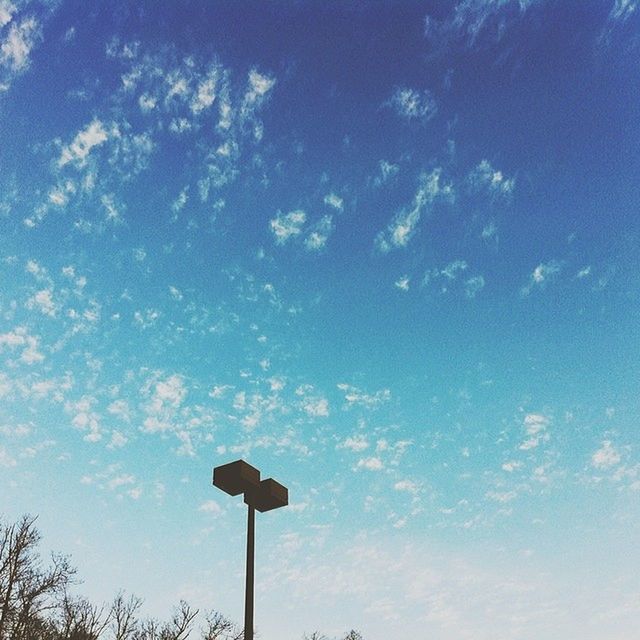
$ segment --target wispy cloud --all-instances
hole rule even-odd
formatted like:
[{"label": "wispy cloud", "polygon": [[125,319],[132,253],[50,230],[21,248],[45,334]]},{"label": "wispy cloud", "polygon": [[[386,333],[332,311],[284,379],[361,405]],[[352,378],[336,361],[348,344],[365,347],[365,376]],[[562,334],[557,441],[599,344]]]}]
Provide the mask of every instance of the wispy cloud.
[{"label": "wispy cloud", "polygon": [[378,187],[390,180],[399,173],[400,169],[399,165],[390,162],[386,160],[380,160],[378,166],[378,171],[373,180],[374,186]]},{"label": "wispy cloud", "polygon": [[421,93],[411,88],[398,88],[393,94],[390,100],[390,104],[397,114],[408,121],[413,120],[419,120],[425,122],[434,117],[437,112],[437,105],[435,100],[430,92],[426,90]]},{"label": "wispy cloud", "polygon": [[275,237],[276,243],[282,245],[292,238],[301,234],[303,226],[306,221],[306,213],[302,210],[297,210],[284,214],[278,213],[277,216],[270,221],[270,229]]},{"label": "wispy cloud", "polygon": [[304,242],[306,249],[310,251],[318,251],[324,248],[334,228],[333,221],[333,217],[330,215],[325,215],[311,228]]},{"label": "wispy cloud", "polygon": [[531,413],[526,415],[523,420],[526,437],[524,441],[520,444],[519,449],[524,451],[536,448],[540,443],[549,440],[549,435],[547,431],[549,423],[549,418],[544,415]]},{"label": "wispy cloud", "polygon": [[101,145],[108,140],[109,135],[102,122],[98,119],[95,119],[77,134],[72,142],[68,145],[63,147],[58,162],[58,166],[62,167],[71,162],[80,168],[85,165],[89,154],[93,148]]},{"label": "wispy cloud", "polygon": [[506,178],[500,170],[495,169],[489,161],[484,159],[469,173],[468,180],[473,189],[486,189],[493,195],[510,196],[513,192],[515,188],[515,178]]},{"label": "wispy cloud", "polygon": [[544,288],[549,282],[554,280],[561,270],[561,263],[556,260],[552,260],[546,263],[540,263],[531,274],[529,280],[528,284],[521,289],[521,296],[528,296],[534,288]]},{"label": "wispy cloud", "polygon": [[621,460],[621,455],[612,444],[610,440],[604,440],[602,445],[591,457],[591,462],[592,466],[598,469],[608,469],[618,464]]},{"label": "wispy cloud", "polygon": [[547,0],[460,0],[453,7],[447,16],[440,20],[428,14],[425,20],[425,35],[435,51],[445,52],[454,45],[470,48],[481,47],[500,40],[512,25],[522,18],[529,8]]},{"label": "wispy cloud", "polygon": [[377,391],[373,394],[367,393],[355,387],[345,383],[341,383],[336,386],[344,393],[344,398],[348,406],[360,405],[366,407],[373,408],[391,399],[391,391],[388,389],[382,389]]},{"label": "wispy cloud", "polygon": [[442,184],[441,180],[442,168],[436,168],[430,173],[421,175],[418,189],[415,194],[410,208],[402,210],[396,214],[385,230],[378,233],[375,240],[375,246],[381,253],[387,253],[394,249],[405,247],[416,232],[416,228],[423,213],[427,211],[436,198],[440,197],[451,198],[453,194],[453,187],[449,184]]},{"label": "wispy cloud", "polygon": [[42,23],[32,15],[18,15],[17,6],[10,2],[3,2],[0,6],[0,92],[8,90],[15,79],[26,71],[30,65],[30,55],[35,46],[42,38]]}]

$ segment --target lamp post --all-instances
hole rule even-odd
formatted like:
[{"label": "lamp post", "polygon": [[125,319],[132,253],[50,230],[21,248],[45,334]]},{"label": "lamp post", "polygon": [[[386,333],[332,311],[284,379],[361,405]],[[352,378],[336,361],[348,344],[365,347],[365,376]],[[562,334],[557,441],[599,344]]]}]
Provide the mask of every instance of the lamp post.
[{"label": "lamp post", "polygon": [[233,496],[244,494],[244,501],[248,508],[246,567],[245,600],[244,640],[253,640],[254,578],[255,517],[255,510],[263,512],[288,505],[288,489],[271,478],[260,481],[260,471],[242,460],[238,460],[213,469],[213,485]]}]

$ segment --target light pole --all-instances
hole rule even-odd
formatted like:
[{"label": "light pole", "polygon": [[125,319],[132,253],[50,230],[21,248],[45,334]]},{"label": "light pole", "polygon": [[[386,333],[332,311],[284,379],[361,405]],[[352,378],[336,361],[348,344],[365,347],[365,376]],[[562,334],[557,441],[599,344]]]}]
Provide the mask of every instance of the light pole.
[{"label": "light pole", "polygon": [[262,512],[288,505],[288,489],[271,478],[260,481],[260,471],[242,460],[237,461],[213,468],[213,485],[233,496],[244,494],[244,501],[248,506],[246,566],[245,603],[244,640],[253,640],[254,578],[255,517],[255,510]]}]

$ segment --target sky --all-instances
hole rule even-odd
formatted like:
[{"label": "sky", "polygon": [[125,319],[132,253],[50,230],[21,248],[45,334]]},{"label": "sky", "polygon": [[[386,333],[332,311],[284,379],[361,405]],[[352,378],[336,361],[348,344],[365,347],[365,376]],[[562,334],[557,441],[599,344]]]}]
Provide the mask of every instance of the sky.
[{"label": "sky", "polygon": [[37,514],[44,548],[69,554],[83,581],[77,591],[103,603],[122,589],[145,599],[144,613],[166,619],[179,598],[242,622],[246,506],[211,486],[212,467],[242,458],[289,488],[289,507],[256,516],[256,621],[260,639],[296,640],[317,629],[332,637],[358,628],[367,640],[402,637],[456,640],[633,640],[640,615],[640,435],[640,145],[640,4],[634,0],[476,0],[374,3],[149,1],[0,0],[0,515],[8,523],[25,513]]}]

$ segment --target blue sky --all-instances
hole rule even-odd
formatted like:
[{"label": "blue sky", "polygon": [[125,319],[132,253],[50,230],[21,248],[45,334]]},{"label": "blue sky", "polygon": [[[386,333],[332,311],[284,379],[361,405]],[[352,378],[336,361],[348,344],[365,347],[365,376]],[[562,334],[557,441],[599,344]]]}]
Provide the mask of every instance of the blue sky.
[{"label": "blue sky", "polygon": [[639,394],[640,190],[639,15],[636,1],[471,0],[413,3],[64,2],[0,0],[0,511],[6,520],[35,512],[47,547],[71,554],[83,580],[82,592],[101,602],[123,588],[145,598],[145,612],[164,618],[179,597],[242,620],[245,506],[211,487],[211,467],[242,457],[290,487],[290,507],[258,516],[256,626],[263,638],[294,640],[317,628],[332,636],[356,627],[370,640],[406,635],[439,639],[632,639],[640,610],[637,533],[640,522]]}]

